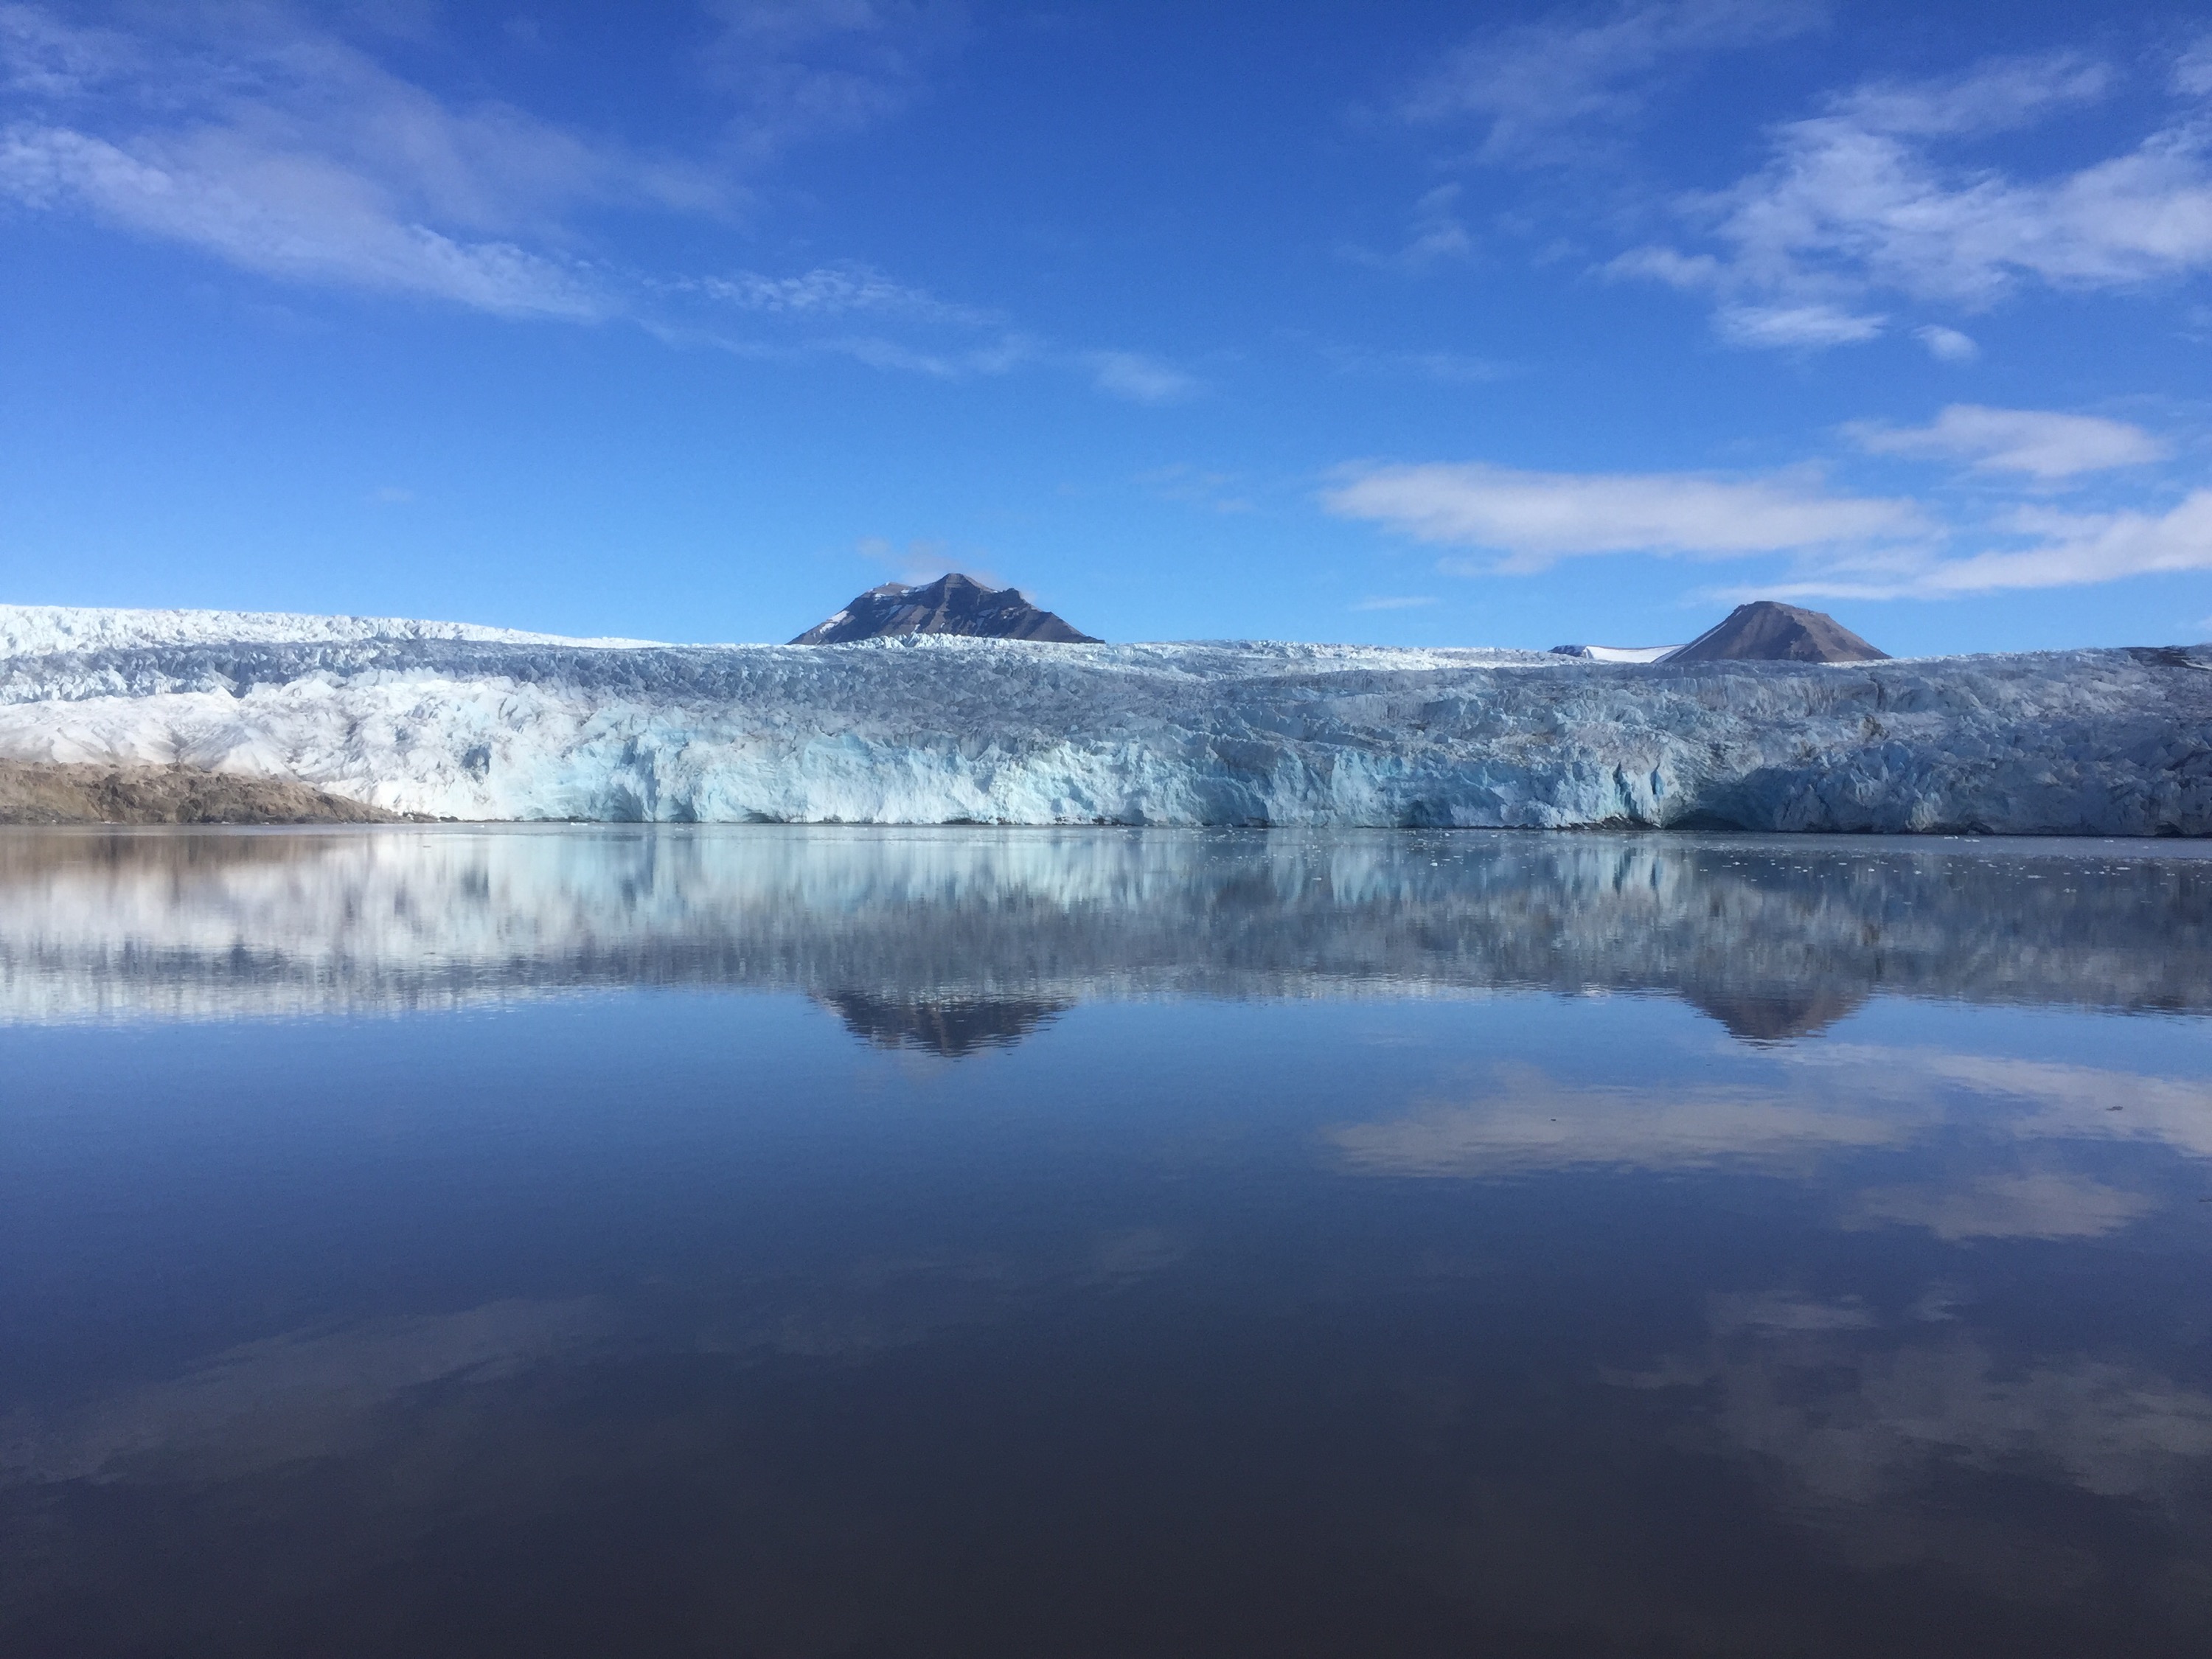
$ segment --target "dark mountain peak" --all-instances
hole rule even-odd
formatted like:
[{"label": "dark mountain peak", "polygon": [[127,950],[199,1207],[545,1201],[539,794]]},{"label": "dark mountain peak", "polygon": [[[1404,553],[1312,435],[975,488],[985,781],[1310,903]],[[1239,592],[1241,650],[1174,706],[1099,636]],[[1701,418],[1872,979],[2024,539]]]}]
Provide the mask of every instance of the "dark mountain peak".
[{"label": "dark mountain peak", "polygon": [[1717,626],[1665,657],[1668,663],[1733,660],[1751,660],[1836,663],[1887,659],[1887,654],[1822,613],[1769,600],[1759,600],[1740,605]]},{"label": "dark mountain peak", "polygon": [[1057,615],[1036,607],[1016,588],[989,589],[963,574],[950,573],[927,585],[914,586],[890,581],[862,593],[836,613],[791,641],[793,645],[833,644],[890,635],[931,634],[1073,643],[1097,643],[1101,641],[1073,628]]}]

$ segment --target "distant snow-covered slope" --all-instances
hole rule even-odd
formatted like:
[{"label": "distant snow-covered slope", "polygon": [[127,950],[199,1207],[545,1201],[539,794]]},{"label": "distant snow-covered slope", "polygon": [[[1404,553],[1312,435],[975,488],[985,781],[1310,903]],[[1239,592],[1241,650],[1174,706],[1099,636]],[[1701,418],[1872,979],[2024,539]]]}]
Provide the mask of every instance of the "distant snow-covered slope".
[{"label": "distant snow-covered slope", "polygon": [[1551,654],[1573,657],[1608,663],[1651,664],[1663,660],[1672,653],[1683,648],[1680,645],[1626,647],[1585,645],[1553,647]]},{"label": "distant snow-covered slope", "polygon": [[1837,665],[1776,663],[1619,665],[1534,653],[1246,643],[1085,647],[926,635],[830,647],[627,647],[425,624],[167,613],[66,613],[73,633],[21,611],[2,624],[28,642],[0,657],[0,757],[171,763],[296,779],[385,807],[466,817],[928,823],[1567,826],[1721,824],[1784,830],[1978,830],[2119,835],[2212,834],[2212,648],[2088,651]]},{"label": "distant snow-covered slope", "polygon": [[112,609],[0,605],[0,658],[192,644],[355,642],[373,640],[409,641],[442,640],[550,644],[617,647],[645,642],[619,639],[582,640],[464,623],[400,619],[198,610]]}]

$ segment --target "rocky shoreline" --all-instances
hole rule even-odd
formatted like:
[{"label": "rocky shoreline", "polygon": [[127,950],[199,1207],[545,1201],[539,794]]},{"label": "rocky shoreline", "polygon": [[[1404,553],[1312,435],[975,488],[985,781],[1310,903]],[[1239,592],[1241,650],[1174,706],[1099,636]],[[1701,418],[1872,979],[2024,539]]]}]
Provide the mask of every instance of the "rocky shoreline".
[{"label": "rocky shoreline", "polygon": [[392,812],[303,784],[270,778],[232,775],[182,765],[126,767],[83,763],[31,763],[0,760],[0,825],[152,824],[274,824],[369,823],[422,821],[425,815]]}]

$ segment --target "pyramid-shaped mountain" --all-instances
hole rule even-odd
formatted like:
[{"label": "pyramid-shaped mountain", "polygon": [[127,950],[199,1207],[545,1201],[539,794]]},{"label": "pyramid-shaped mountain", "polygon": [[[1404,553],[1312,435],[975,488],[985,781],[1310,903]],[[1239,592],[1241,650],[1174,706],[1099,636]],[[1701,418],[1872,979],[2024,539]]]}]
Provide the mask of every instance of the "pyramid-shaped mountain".
[{"label": "pyramid-shaped mountain", "polygon": [[1733,660],[1789,661],[1835,663],[1887,659],[1887,654],[1822,613],[1765,599],[1740,605],[1717,626],[1662,659],[1668,663]]},{"label": "pyramid-shaped mountain", "polygon": [[1073,643],[1102,642],[1074,629],[1054,613],[1038,609],[1016,588],[989,589],[963,574],[951,573],[922,586],[889,582],[861,594],[840,611],[790,641],[795,645],[834,644],[891,635],[930,634]]}]

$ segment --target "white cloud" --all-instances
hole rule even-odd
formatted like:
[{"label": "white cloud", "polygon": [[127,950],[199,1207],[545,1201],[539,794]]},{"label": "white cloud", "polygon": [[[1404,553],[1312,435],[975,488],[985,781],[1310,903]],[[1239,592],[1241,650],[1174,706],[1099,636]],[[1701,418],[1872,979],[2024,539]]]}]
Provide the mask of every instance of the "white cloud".
[{"label": "white cloud", "polygon": [[1340,516],[1371,521],[1431,544],[1492,550],[1505,556],[1503,571],[1531,572],[1565,556],[1637,551],[1719,557],[1886,541],[1921,534],[1927,529],[1918,509],[1906,501],[1830,495],[1811,477],[1787,475],[1737,482],[1690,474],[1583,474],[1522,471],[1479,464],[1380,465],[1355,471],[1322,497],[1328,510]]},{"label": "white cloud", "polygon": [[[1864,296],[1879,292],[1982,310],[2030,282],[2066,290],[2124,290],[2212,268],[2212,128],[2193,115],[2154,131],[2131,149],[2073,170],[2024,179],[1938,148],[2026,124],[2101,97],[2112,80],[2103,66],[2069,56],[1995,62],[1954,80],[1873,83],[1834,99],[1824,112],[1777,126],[1769,162],[1729,189],[1687,199],[1683,210],[1705,228],[1721,252],[1644,247],[1613,261],[1607,271],[1712,291],[1721,306],[1723,337],[1747,345],[1844,344],[1872,337],[1876,330],[1770,331],[1729,325],[1730,313],[1863,315]],[[1948,329],[1920,337],[1941,356],[1956,344]],[[2193,55],[2176,74],[2193,86]]]},{"label": "white cloud", "polygon": [[1869,341],[1882,333],[1887,320],[1883,315],[1856,313],[1822,303],[1777,306],[1728,305],[1715,313],[1715,331],[1725,340],[1735,344],[1776,348],[1822,348]]},{"label": "white cloud", "polygon": [[1713,1338],[1705,1354],[1667,1356],[1652,1372],[1619,1378],[1631,1387],[1699,1387],[1711,1390],[1714,1428],[1814,1501],[1799,1509],[1800,1518],[1844,1530],[1861,1561],[1899,1563],[1954,1553],[1987,1581],[1993,1571],[2016,1578],[2019,1596],[2036,1595],[2039,1557],[2021,1539],[1992,1549],[1993,1532],[1980,1528],[1952,1538],[1929,1496],[1940,1468],[1999,1471],[2014,1481],[2056,1479],[2097,1494],[2160,1499],[2191,1488],[2212,1455],[2212,1398],[2151,1371],[2080,1355],[2043,1356],[2033,1365],[2001,1364],[1974,1334],[1899,1343],[1876,1323],[1824,1328],[1722,1324],[1729,1307],[1716,1299]]},{"label": "white cloud", "polygon": [[1507,1073],[1492,1096],[1466,1105],[1433,1105],[1397,1119],[1335,1126],[1323,1137],[1346,1168],[1364,1175],[1433,1179],[1495,1178],[1536,1170],[1607,1166],[1668,1170],[1747,1166],[1786,1171],[1808,1168],[1834,1154],[1902,1144],[1912,1139],[1912,1127],[1855,1109],[1790,1101],[1750,1091],[1591,1088],[1563,1085],[1534,1073]]},{"label": "white cloud", "polygon": [[1409,376],[1445,385],[1469,385],[1490,383],[1506,379],[1516,372],[1511,365],[1466,354],[1443,350],[1375,350],[1344,346],[1324,346],[1322,353],[1334,369],[1341,374],[1383,376]]},{"label": "white cloud", "polygon": [[929,65],[959,39],[965,23],[959,5],[915,0],[707,0],[706,8],[722,27],[698,58],[702,73],[738,103],[731,133],[732,147],[748,161],[768,159],[808,138],[861,130],[895,113],[917,95]]},{"label": "white cloud", "polygon": [[1491,161],[1557,160],[1577,153],[1576,127],[1629,121],[1642,111],[1656,80],[1686,58],[1778,40],[1820,26],[1826,6],[1789,0],[1662,0],[1661,3],[1626,4],[1597,21],[1548,21],[1483,32],[1460,46],[1403,104],[1401,113],[1418,123],[1472,118],[1488,124],[1480,155]]},{"label": "white cloud", "polygon": [[1707,1297],[1708,1321],[1717,1332],[1726,1334],[1746,1331],[1763,1333],[1808,1333],[1872,1329],[1881,1322],[1856,1297],[1835,1303],[1824,1303],[1788,1292],[1770,1291],[1762,1293],[1718,1293]]},{"label": "white cloud", "polygon": [[1909,556],[1880,561],[1844,557],[1821,563],[1792,580],[1760,586],[1754,598],[1944,598],[1993,592],[2088,585],[2145,574],[2212,570],[2212,489],[2196,490],[2163,514],[2132,511],[2100,514],[2061,514],[2037,508],[2018,508],[1988,532],[1992,539],[2029,540],[2026,546],[2001,546],[1961,557]]},{"label": "white cloud", "polygon": [[2176,61],[2172,79],[2173,90],[2185,96],[2212,95],[2212,33],[2200,37]]},{"label": "white cloud", "polygon": [[1725,278],[1726,271],[1717,258],[1710,254],[1686,255],[1671,247],[1644,245],[1616,256],[1604,269],[1607,276],[1650,278],[1684,291],[1698,291],[1718,288]]},{"label": "white cloud", "polygon": [[44,112],[15,120],[0,137],[0,193],[37,209],[76,210],[124,230],[192,245],[241,268],[276,277],[422,295],[502,314],[588,319],[611,314],[619,304],[587,263],[571,253],[574,215],[593,206],[713,211],[730,200],[730,188],[712,168],[641,155],[614,141],[569,131],[495,100],[455,106],[383,69],[363,52],[276,7],[149,12],[145,35],[75,29],[34,8],[14,6],[0,27],[0,55],[12,86]]},{"label": "white cloud", "polygon": [[1973,404],[1948,405],[1929,427],[1901,429],[1865,423],[1848,428],[1863,447],[1876,453],[1957,459],[1985,471],[2021,472],[2050,481],[2093,471],[2146,464],[2166,458],[2169,447],[2138,426],[2107,418],[2038,410],[2001,409]]},{"label": "white cloud", "polygon": [[1351,608],[1356,611],[1382,611],[1423,607],[1437,603],[1434,596],[1386,596],[1364,599],[1354,604]]},{"label": "white cloud", "polygon": [[2015,522],[2020,529],[2055,532],[2039,544],[2015,551],[1993,551],[1943,563],[1927,574],[1918,592],[1958,593],[2086,584],[2137,574],[2212,569],[2212,489],[2198,489],[2164,514],[2124,512],[2091,515],[2018,514]]},{"label": "white cloud", "polygon": [[1927,325],[1913,330],[1914,337],[1920,341],[1931,356],[1939,361],[1951,362],[1970,362],[1979,356],[1980,348],[1972,337],[1958,330],[1938,325]]},{"label": "white cloud", "polygon": [[[453,101],[392,73],[304,9],[185,5],[134,12],[138,32],[80,27],[35,6],[0,3],[0,80],[29,113],[0,131],[0,197],[36,210],[80,213],[118,229],[192,246],[240,269],[280,280],[429,298],[501,316],[592,323],[624,317],[673,345],[707,344],[761,361],[841,356],[882,369],[956,380],[1035,365],[1081,374],[1110,395],[1158,404],[1191,395],[1198,383],[1182,371],[1135,352],[1050,349],[985,309],[942,300],[855,261],[781,276],[750,271],[701,278],[649,276],[588,256],[587,220],[605,209],[720,216],[750,198],[746,179],[766,160],[811,135],[855,131],[910,97],[929,62],[961,29],[957,7],[879,0],[715,0],[718,31],[694,67],[730,100],[725,133],[696,159],[658,155],[491,100]],[[766,338],[734,338],[702,311],[757,317]],[[913,337],[822,331],[823,325],[865,316]]]},{"label": "white cloud", "polygon": [[789,356],[841,356],[879,370],[909,373],[952,381],[1006,374],[1038,358],[1036,344],[1023,337],[1011,335],[976,346],[935,349],[874,336],[827,337],[805,340]]},{"label": "white cloud", "polygon": [[2114,79],[2107,66],[2069,52],[2041,57],[1990,60],[1966,76],[1917,82],[1872,82],[1835,100],[1836,112],[1867,130],[1899,135],[1929,136],[1989,133],[2021,127],[2066,106],[2095,101],[2106,94]]},{"label": "white cloud", "polygon": [[1691,473],[1607,474],[1528,471],[1480,463],[1361,463],[1340,469],[1320,498],[1327,511],[1439,547],[1486,551],[1492,559],[1445,558],[1437,568],[1454,575],[1529,574],[1571,556],[1638,554],[1716,560],[1778,554],[1789,562],[1784,573],[1706,594],[1729,600],[1928,598],[2094,584],[2148,574],[2212,570],[2212,487],[2196,490],[2161,510],[2058,511],[2047,499],[2050,487],[2090,473],[2153,463],[2170,453],[2162,440],[2130,423],[2097,416],[1956,404],[1921,428],[1856,423],[1844,431],[1872,453],[1954,459],[1981,473],[2017,477],[2034,490],[1996,508],[1971,496],[1946,514],[1911,498],[1842,493],[1805,468],[1735,478]]},{"label": "white cloud", "polygon": [[508,241],[460,240],[401,216],[381,184],[316,156],[232,151],[220,135],[195,135],[171,155],[143,144],[137,155],[70,129],[17,126],[0,135],[0,191],[33,207],[76,206],[118,228],[192,244],[241,268],[272,276],[426,295],[504,315],[589,320],[611,315],[617,307],[585,265],[532,253]]},{"label": "white cloud", "polygon": [[890,569],[896,580],[909,586],[922,586],[957,568],[989,588],[1005,586],[994,570],[974,553],[957,555],[947,541],[916,538],[902,547],[883,537],[868,537],[857,541],[854,550],[865,559]]},{"label": "white cloud", "polygon": [[[1117,350],[1071,349],[1018,330],[1002,329],[980,338],[977,332],[995,322],[994,313],[939,300],[860,267],[836,267],[778,279],[753,273],[653,284],[665,295],[694,296],[760,317],[769,329],[763,336],[732,336],[712,321],[678,325],[641,315],[637,319],[672,345],[707,345],[746,359],[792,362],[836,356],[878,370],[955,382],[1002,376],[1026,369],[1078,375],[1101,392],[1136,403],[1162,404],[1184,400],[1204,389],[1194,375],[1145,354]],[[937,325],[896,338],[881,333],[821,333],[805,325],[872,311],[911,324]]]},{"label": "white cloud", "polygon": [[989,312],[940,300],[921,289],[902,284],[863,263],[846,262],[785,276],[772,276],[749,270],[726,276],[700,278],[681,286],[738,309],[795,318],[831,317],[857,313],[892,315],[970,326],[989,325],[1000,320]]},{"label": "white cloud", "polygon": [[1400,262],[1418,268],[1445,260],[1463,260],[1471,257],[1474,250],[1472,237],[1454,210],[1462,186],[1447,183],[1425,193],[1416,202],[1412,238],[1398,256]]},{"label": "white cloud", "polygon": [[1383,255],[1357,246],[1343,249],[1346,257],[1365,264],[1419,273],[1445,261],[1462,262],[1472,258],[1475,251],[1474,239],[1455,210],[1462,186],[1449,182],[1425,192],[1415,203],[1407,240],[1398,250]]},{"label": "white cloud", "polygon": [[1200,383],[1186,372],[1145,354],[1106,349],[1081,355],[1081,362],[1090,369],[1097,389],[1139,403],[1162,404],[1182,401],[1200,391]]},{"label": "white cloud", "polygon": [[2085,1177],[2051,1171],[1986,1176],[1963,1186],[1901,1186],[1869,1189],[1859,1194],[1850,1212],[1850,1224],[1899,1224],[1924,1228],[1947,1242],[1980,1237],[2059,1239],[2100,1237],[2121,1228],[2160,1207],[2156,1200],[2144,1194],[2122,1190]]},{"label": "white cloud", "polygon": [[0,88],[35,98],[75,97],[141,58],[128,37],[112,30],[66,25],[41,9],[27,4],[0,3]]},{"label": "white cloud", "polygon": [[1753,348],[1815,349],[1868,342],[1882,335],[1889,320],[1884,313],[1855,311],[1825,300],[1805,298],[1776,303],[1727,297],[1744,288],[1737,271],[1711,254],[1686,255],[1670,247],[1647,246],[1632,249],[1607,263],[1601,273],[1608,276],[1655,280],[1685,292],[1710,292],[1719,298],[1712,321],[1716,333],[1727,343]]},{"label": "white cloud", "polygon": [[1863,1101],[1927,1098],[1954,1089],[2005,1103],[2017,1114],[2005,1120],[2021,1140],[2131,1140],[2159,1143],[2191,1158],[2212,1158],[2212,1085],[2196,1079],[1971,1053],[1842,1043],[1778,1052],[1782,1063],[1810,1072],[1832,1071],[1847,1079],[1852,1097]]},{"label": "white cloud", "polygon": [[1562,1082],[1529,1066],[1504,1066],[1469,1099],[1423,1102],[1400,1117],[1333,1126],[1322,1136],[1336,1159],[1363,1173],[1401,1176],[1473,1178],[1599,1164],[1661,1170],[1738,1164],[1809,1173],[1842,1156],[1920,1144],[1957,1123],[1960,1096],[1972,1099],[1975,1121],[2002,1139],[1994,1169],[1981,1165],[1944,1182],[1862,1192],[1844,1218],[1848,1225],[1888,1222],[1929,1227],[1948,1237],[2088,1237],[2111,1231],[2156,1207],[2154,1200],[2109,1187],[2062,1167],[2068,1144],[2135,1141],[2193,1159],[2212,1156],[2212,1090],[2199,1081],[1974,1054],[1831,1042],[1765,1053],[1791,1073],[1780,1085],[1600,1087]]}]

